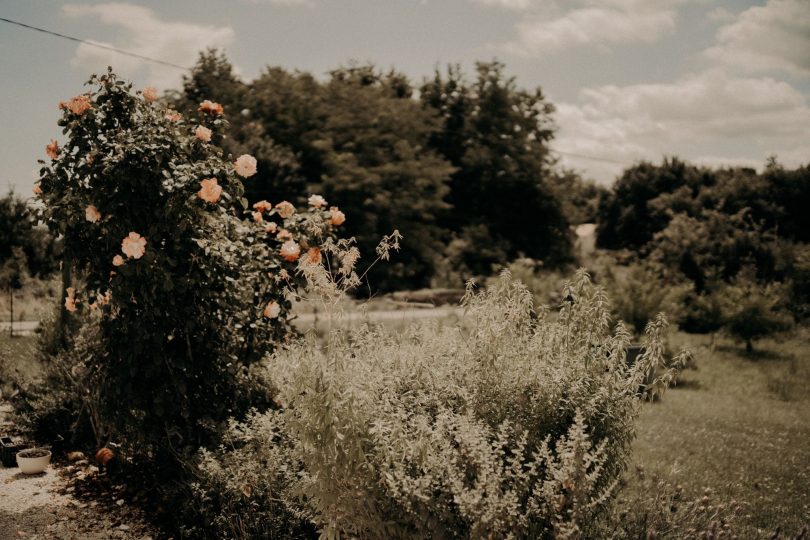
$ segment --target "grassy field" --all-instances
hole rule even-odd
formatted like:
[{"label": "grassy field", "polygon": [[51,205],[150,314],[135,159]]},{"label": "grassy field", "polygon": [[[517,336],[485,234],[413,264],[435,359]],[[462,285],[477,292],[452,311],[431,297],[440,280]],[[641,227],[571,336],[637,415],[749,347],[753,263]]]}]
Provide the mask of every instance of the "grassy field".
[{"label": "grassy field", "polygon": [[[654,487],[660,482],[682,486],[687,497],[700,498],[707,487],[711,489],[711,505],[741,506],[734,514],[734,531],[739,538],[762,538],[781,526],[785,533],[795,533],[810,520],[810,332],[804,331],[790,337],[762,341],[754,355],[746,356],[741,347],[725,339],[718,339],[714,350],[710,350],[708,337],[677,333],[670,338],[673,348],[688,347],[696,353],[698,369],[685,372],[678,386],[668,391],[661,401],[645,404],[640,419],[634,457],[635,466],[627,475],[627,484],[620,493],[621,498],[648,502]],[[8,388],[9,377],[22,377],[29,380],[37,375],[39,367],[33,361],[35,337],[9,339],[3,335],[0,339],[0,387]]]},{"label": "grassy field", "polygon": [[710,351],[707,337],[674,334],[671,341],[675,348],[687,347],[696,352],[698,371],[686,371],[679,386],[667,392],[662,401],[645,405],[640,420],[634,457],[638,470],[629,472],[629,491],[649,489],[657,477],[682,487],[692,497],[702,496],[706,487],[711,490],[711,500],[728,505],[733,501],[741,505],[734,528],[739,538],[757,538],[781,526],[784,533],[797,533],[803,525],[810,523],[810,333],[804,331],[789,338],[763,341],[758,344],[758,353],[746,357],[741,346],[724,339],[718,340],[715,350]]}]

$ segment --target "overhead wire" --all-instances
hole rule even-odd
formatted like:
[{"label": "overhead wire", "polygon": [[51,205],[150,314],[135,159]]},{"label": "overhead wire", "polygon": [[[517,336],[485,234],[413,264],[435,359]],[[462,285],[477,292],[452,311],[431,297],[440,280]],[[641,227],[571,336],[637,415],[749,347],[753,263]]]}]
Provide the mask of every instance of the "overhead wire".
[{"label": "overhead wire", "polygon": [[89,40],[75,37],[39,27],[2,17],[0,17],[0,21],[24,28],[67,40],[110,51],[120,54],[140,59],[146,61],[190,72],[191,68],[162,60],[135,53]]}]

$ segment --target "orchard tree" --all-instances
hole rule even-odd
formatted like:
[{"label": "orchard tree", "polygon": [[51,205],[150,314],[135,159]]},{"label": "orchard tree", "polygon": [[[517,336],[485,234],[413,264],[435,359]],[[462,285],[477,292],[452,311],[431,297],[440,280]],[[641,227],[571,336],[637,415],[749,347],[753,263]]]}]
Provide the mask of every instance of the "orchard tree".
[{"label": "orchard tree", "polygon": [[57,269],[57,255],[59,248],[53,237],[46,228],[38,224],[35,210],[27,201],[12,191],[0,199],[0,267],[11,259],[20,257],[15,256],[15,250],[21,250],[25,260],[25,272],[36,277],[47,277]]},{"label": "orchard tree", "polygon": [[256,161],[251,155],[229,156],[209,141],[227,126],[222,105],[204,99],[190,118],[159,104],[154,88],[136,92],[111,72],[90,78],[91,90],[60,104],[65,144],[51,144],[36,189],[43,204],[42,217],[54,233],[64,236],[64,264],[72,266],[80,278],[62,299],[67,310],[82,322],[81,336],[94,336],[91,349],[77,368],[98,391],[104,425],[101,440],[114,439],[133,455],[152,458],[183,455],[213,439],[217,423],[245,411],[251,404],[244,394],[250,364],[288,336],[288,291],[297,287],[297,261],[305,250],[314,250],[332,234],[337,211],[315,204],[311,211],[298,211],[288,201],[261,202],[250,214],[242,183],[256,175]]},{"label": "orchard tree", "polygon": [[734,337],[745,343],[746,352],[750,354],[754,349],[753,345],[754,341],[780,331],[788,329],[792,324],[792,318],[782,310],[783,294],[782,287],[776,283],[762,285],[757,282],[753,268],[747,268],[734,282],[725,288],[726,309],[725,318],[727,331]]}]

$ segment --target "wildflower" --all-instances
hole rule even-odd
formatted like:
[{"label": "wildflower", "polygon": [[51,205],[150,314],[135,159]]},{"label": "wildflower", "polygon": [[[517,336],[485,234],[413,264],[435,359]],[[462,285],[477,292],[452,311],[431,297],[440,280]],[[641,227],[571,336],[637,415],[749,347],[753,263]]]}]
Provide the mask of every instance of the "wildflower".
[{"label": "wildflower", "polygon": [[39,195],[43,192],[39,183],[35,183],[33,187],[33,192],[35,195]]},{"label": "wildflower", "polygon": [[211,141],[212,136],[212,132],[210,129],[200,125],[196,127],[195,134],[196,138],[201,141],[207,143]]},{"label": "wildflower", "polygon": [[255,175],[257,171],[257,162],[255,158],[249,155],[245,154],[236,159],[235,166],[235,172],[240,176],[246,178]]},{"label": "wildflower", "polygon": [[93,107],[90,102],[89,96],[85,95],[81,95],[73,98],[66,102],[59,102],[59,108],[70,110],[74,115],[80,116],[89,109]]},{"label": "wildflower", "polygon": [[198,109],[201,112],[212,115],[217,116],[223,114],[224,110],[221,104],[213,102],[209,100],[204,100],[200,105]]},{"label": "wildflower", "polygon": [[282,201],[276,205],[276,211],[282,219],[286,219],[292,216],[295,212],[295,207],[290,203],[286,201]]},{"label": "wildflower", "polygon": [[288,240],[283,243],[280,249],[280,254],[286,261],[290,262],[294,262],[299,258],[300,254],[300,246],[293,240]]},{"label": "wildflower", "polygon": [[315,208],[319,209],[327,205],[327,201],[320,195],[311,195],[308,200],[309,205]]},{"label": "wildflower", "polygon": [[173,110],[168,110],[165,115],[165,118],[171,121],[176,122],[180,121],[182,119],[182,115],[178,112]]},{"label": "wildflower", "polygon": [[67,294],[64,305],[66,310],[70,312],[74,312],[77,310],[75,296],[75,288],[69,286],[66,290]]},{"label": "wildflower", "polygon": [[122,255],[115,255],[112,261],[112,264],[117,267],[118,267],[124,264],[124,259],[120,256]]},{"label": "wildflower", "polygon": [[263,315],[268,318],[273,319],[278,317],[280,313],[280,308],[279,304],[275,301],[270,301],[266,306],[263,311]]},{"label": "wildflower", "polygon": [[313,247],[306,252],[305,258],[305,262],[310,265],[320,265],[322,262],[322,256],[321,251],[318,247]]},{"label": "wildflower", "polygon": [[122,252],[130,258],[140,259],[144,254],[147,240],[135,232],[130,232],[128,236],[123,239],[122,244]]},{"label": "wildflower", "polygon": [[270,211],[272,208],[272,204],[265,200],[263,200],[254,204],[253,207],[256,210],[260,212]]},{"label": "wildflower", "polygon": [[268,233],[275,233],[277,230],[277,224],[274,222],[268,222],[268,223],[265,227],[265,231]]},{"label": "wildflower", "polygon": [[261,212],[259,211],[253,211],[252,214],[253,220],[258,223],[260,223],[263,221],[263,217]]},{"label": "wildflower", "polygon": [[277,239],[280,240],[292,240],[293,236],[291,232],[285,229],[280,229],[277,234]]},{"label": "wildflower", "polygon": [[158,98],[158,94],[157,89],[151,86],[143,88],[142,94],[144,99],[148,102],[155,102]]},{"label": "wildflower", "polygon": [[85,158],[87,165],[91,165],[94,163],[94,159],[93,154],[87,154],[86,158]]},{"label": "wildflower", "polygon": [[211,178],[200,181],[201,188],[197,196],[208,203],[216,203],[219,201],[222,191],[222,187],[219,186],[216,178]]},{"label": "wildflower", "polygon": [[345,214],[336,207],[330,207],[330,223],[334,226],[339,226],[344,223],[346,219]]},{"label": "wildflower", "polygon": [[281,269],[278,275],[279,279],[281,279],[285,280],[289,279],[289,274],[286,269]]},{"label": "wildflower", "polygon": [[92,223],[98,222],[101,217],[101,215],[97,208],[91,204],[86,207],[85,212],[85,216],[86,220]]},{"label": "wildflower", "polygon": [[55,160],[58,158],[60,151],[58,143],[56,140],[51,140],[50,144],[46,145],[46,153],[50,159]]}]

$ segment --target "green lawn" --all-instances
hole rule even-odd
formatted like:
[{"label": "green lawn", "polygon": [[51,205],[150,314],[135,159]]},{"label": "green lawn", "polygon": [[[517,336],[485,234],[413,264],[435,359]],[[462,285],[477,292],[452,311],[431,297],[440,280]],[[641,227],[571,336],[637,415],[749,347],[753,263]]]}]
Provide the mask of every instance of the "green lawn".
[{"label": "green lawn", "polygon": [[675,348],[688,347],[696,353],[698,370],[685,372],[680,385],[666,393],[662,401],[645,405],[640,420],[634,458],[648,481],[631,480],[630,490],[650,485],[649,479],[658,476],[683,487],[691,496],[701,496],[706,486],[712,490],[711,500],[728,503],[735,501],[742,504],[734,528],[739,538],[755,538],[780,526],[784,532],[796,534],[804,524],[810,523],[810,333],[804,331],[789,338],[762,341],[754,355],[746,356],[741,347],[728,340],[719,340],[714,351],[709,350],[707,337],[675,334],[671,340]]}]

